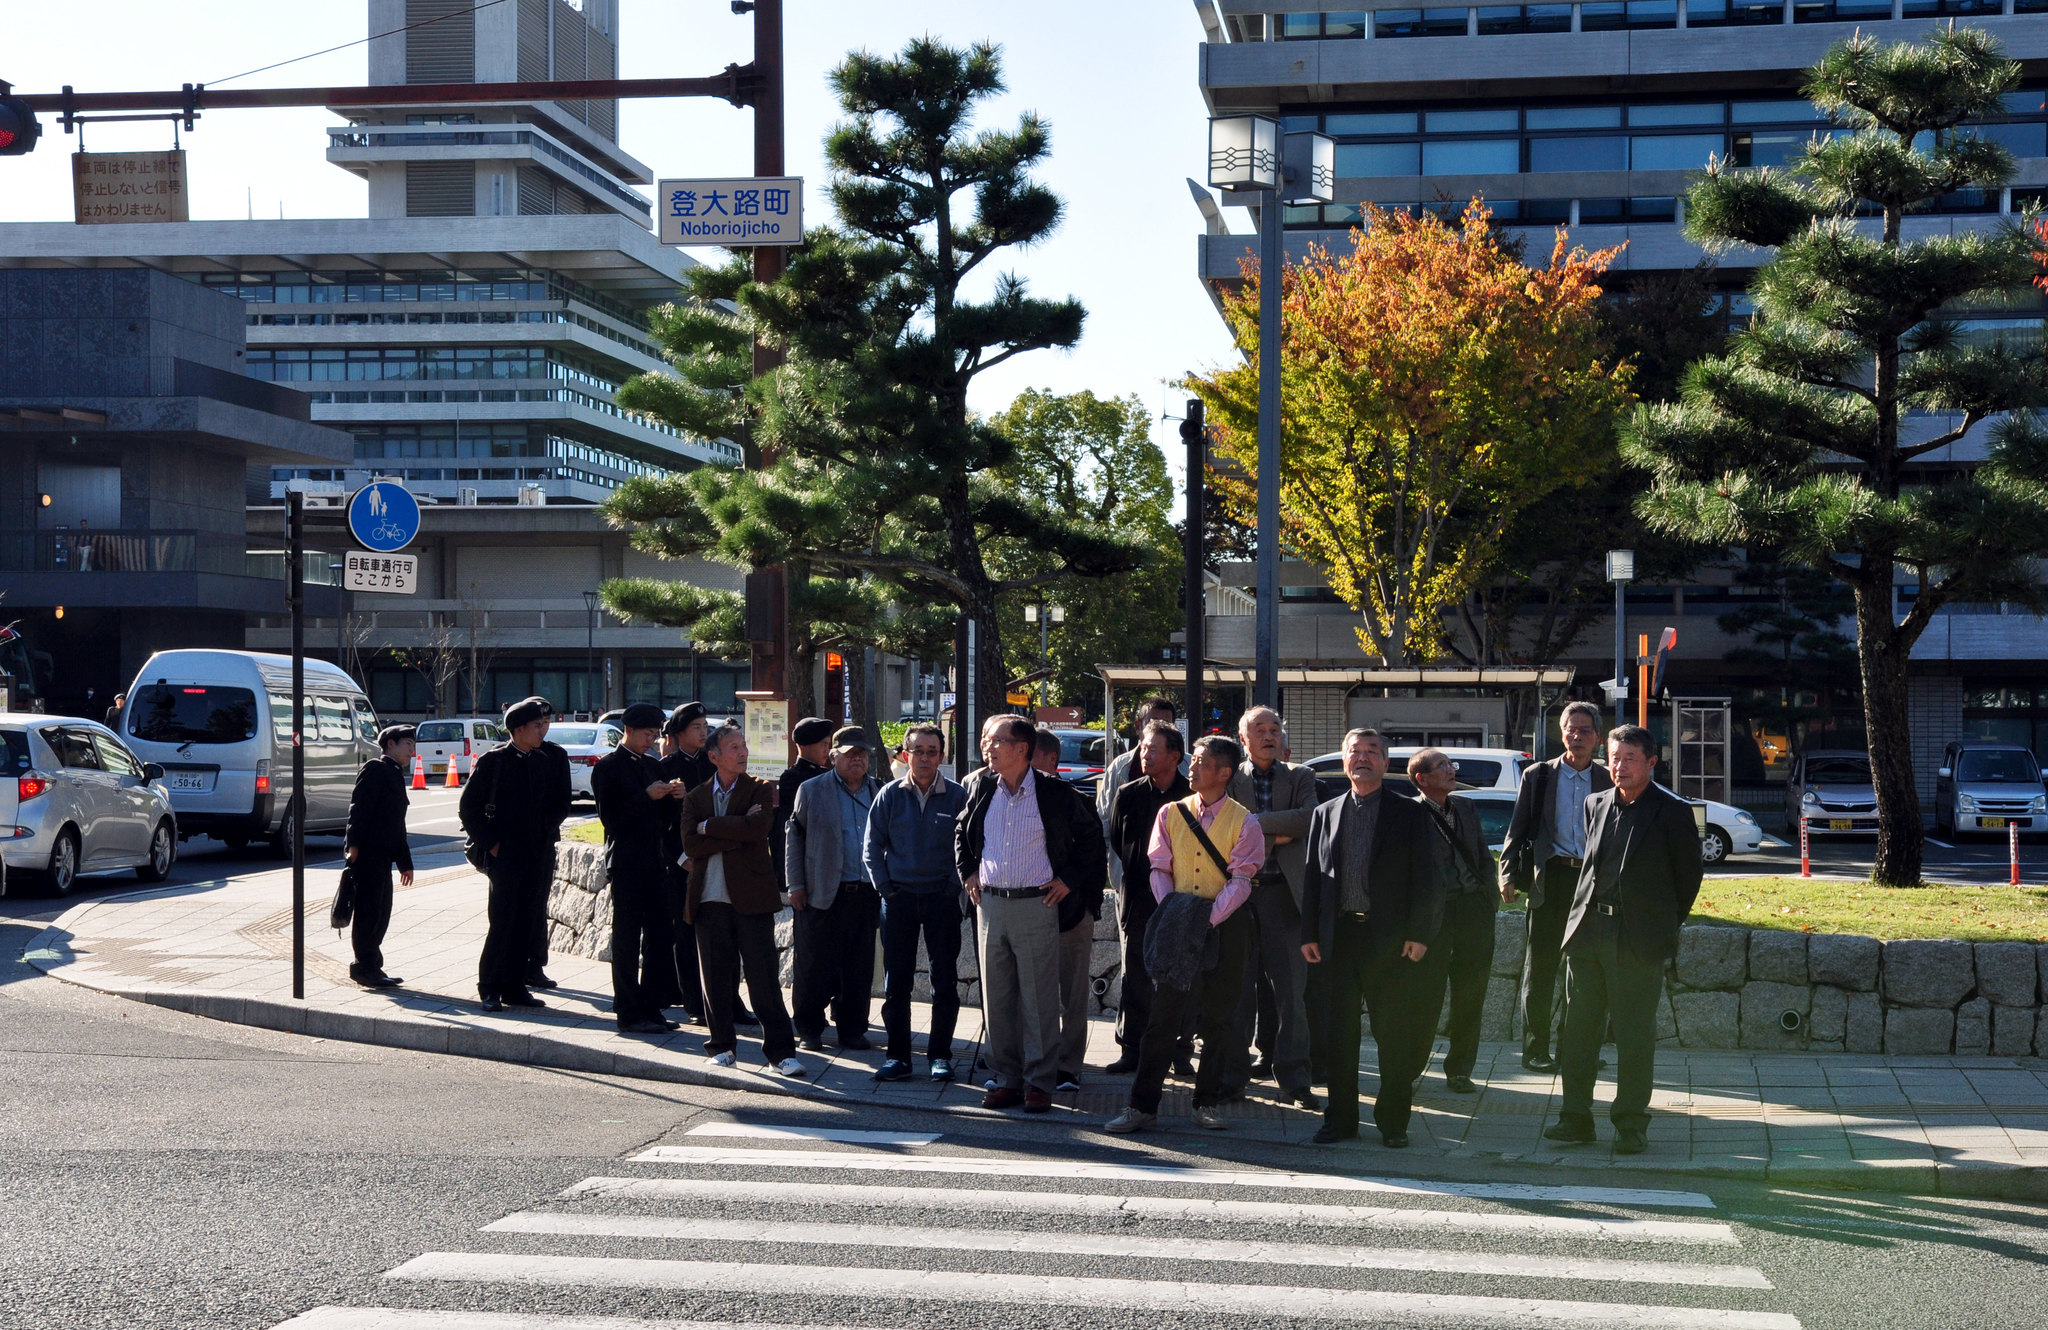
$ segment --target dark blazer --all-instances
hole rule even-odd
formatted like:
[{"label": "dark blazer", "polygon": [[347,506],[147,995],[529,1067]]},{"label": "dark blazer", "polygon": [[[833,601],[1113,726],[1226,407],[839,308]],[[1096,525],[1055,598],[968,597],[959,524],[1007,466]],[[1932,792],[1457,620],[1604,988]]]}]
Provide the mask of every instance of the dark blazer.
[{"label": "dark blazer", "polygon": [[769,849],[771,785],[742,772],[729,797],[726,816],[714,816],[714,779],[696,787],[684,800],[682,845],[690,860],[685,920],[693,924],[701,898],[707,861],[711,855],[723,853],[725,887],[736,912],[743,914],[773,914],[781,908],[781,898]]},{"label": "dark blazer", "polygon": [[[657,768],[663,780],[682,780],[686,793],[712,778],[713,770],[709,758],[702,753],[687,755],[679,751],[658,759]],[[664,826],[662,846],[665,867],[680,873],[682,816],[684,799],[672,798],[663,803]]]},{"label": "dark blazer", "polygon": [[461,827],[481,845],[525,849],[553,846],[560,838],[560,825],[570,811],[571,781],[567,754],[559,745],[544,741],[532,751],[523,753],[513,744],[506,743],[480,756],[458,802]]},{"label": "dark blazer", "polygon": [[[1107,880],[1107,857],[1101,822],[1091,802],[1066,781],[1034,774],[1033,783],[1044,832],[1047,857],[1055,876],[1070,889],[1058,907],[1061,932],[1076,926],[1084,912],[1099,918]],[[1000,779],[986,767],[970,775],[965,784],[969,801],[956,826],[956,862],[963,881],[977,874],[982,857],[986,817]]]},{"label": "dark blazer", "polygon": [[[1564,758],[1560,757],[1531,765],[1524,773],[1498,865],[1501,882],[1509,882],[1529,896],[1529,909],[1542,906],[1542,868],[1551,856],[1557,786],[1556,773]],[[1595,794],[1613,787],[1606,765],[1595,761],[1591,768],[1591,789]]]},{"label": "dark blazer", "polygon": [[769,848],[775,867],[778,890],[788,890],[788,871],[785,859],[788,823],[794,811],[797,791],[804,783],[833,769],[828,765],[822,765],[800,756],[793,764],[782,771],[778,778],[779,801],[773,813]]},{"label": "dark blazer", "polygon": [[[1476,873],[1480,886],[1476,894],[1487,900],[1487,913],[1496,913],[1500,904],[1491,853],[1486,844],[1479,816],[1471,801],[1453,793],[1447,801],[1444,816],[1450,823],[1449,836],[1444,835],[1443,820],[1434,820],[1432,825],[1436,833],[1432,842],[1438,869],[1442,873],[1447,900],[1457,879],[1457,863],[1461,858]],[[1418,794],[1415,800],[1433,820],[1439,817],[1425,797]]]},{"label": "dark blazer", "polygon": [[407,873],[413,870],[406,830],[406,813],[409,805],[408,778],[399,766],[385,756],[368,762],[359,771],[351,796],[343,848],[357,847],[359,860],[391,862]]},{"label": "dark blazer", "polygon": [[[1698,831],[1691,805],[1653,783],[1641,795],[1643,816],[1625,848],[1619,879],[1621,921],[1624,943],[1641,962],[1654,962],[1675,957],[1680,926],[1691,910],[1701,886],[1703,872]],[[1587,849],[1565,933],[1567,946],[1588,912],[1596,886],[1596,861],[1604,843],[1608,811],[1614,807],[1619,795],[1611,789],[1593,795],[1586,803]]]},{"label": "dark blazer", "polygon": [[[1428,821],[1429,814],[1412,800],[1382,789],[1370,876],[1370,917],[1374,952],[1397,951],[1405,941],[1432,944],[1442,924],[1444,892],[1436,869],[1430,841],[1438,835]],[[1331,956],[1342,876],[1342,818],[1349,816],[1349,791],[1318,806],[1311,818],[1303,887],[1301,943],[1317,943],[1326,961]]]},{"label": "dark blazer", "polygon": [[1166,790],[1159,790],[1148,777],[1141,775],[1115,791],[1109,802],[1109,850],[1122,868],[1121,915],[1127,931],[1142,933],[1157,903],[1150,885],[1149,843],[1159,809],[1176,800],[1188,797],[1192,791],[1186,776],[1177,772]]},{"label": "dark blazer", "polygon": [[621,743],[597,763],[592,772],[592,788],[605,837],[608,870],[615,897],[622,889],[653,893],[659,886],[665,866],[662,846],[664,829],[674,820],[681,801],[667,797],[657,800],[648,796],[646,787],[666,778],[656,757],[636,755]]}]

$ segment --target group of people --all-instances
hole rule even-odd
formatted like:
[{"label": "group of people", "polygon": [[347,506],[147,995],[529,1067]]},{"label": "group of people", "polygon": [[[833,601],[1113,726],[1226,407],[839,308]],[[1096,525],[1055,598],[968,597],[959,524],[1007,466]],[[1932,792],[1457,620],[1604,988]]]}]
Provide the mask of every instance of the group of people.
[{"label": "group of people", "polygon": [[[877,778],[864,730],[809,717],[792,728],[799,756],[775,784],[750,775],[744,731],[710,725],[701,705],[627,707],[622,741],[592,771],[611,894],[614,1010],[621,1031],[654,1034],[681,1028],[667,1008],[706,1028],[709,1060],[734,1065],[739,1025],[759,1025],[764,1060],[785,1076],[806,1075],[798,1050],[867,1050],[877,935],[884,973],[882,1082],[916,1076],[911,1014],[922,951],[930,1020],[923,1053],[931,1080],[953,1080],[962,933],[972,927],[984,1014],[985,1108],[1044,1112],[1084,1074],[1095,924],[1113,890],[1124,962],[1112,1072],[1134,1075],[1129,1103],[1106,1127],[1127,1134],[1155,1124],[1169,1073],[1193,1079],[1193,1121],[1214,1130],[1253,1079],[1272,1079],[1287,1100],[1324,1115],[1318,1143],[1358,1135],[1361,1021],[1369,1016],[1379,1058],[1372,1117],[1383,1144],[1400,1149],[1448,997],[1446,1088],[1470,1095],[1500,904],[1528,896],[1522,992],[1523,1066],[1564,1080],[1556,1141],[1593,1140],[1593,1084],[1609,1029],[1617,1046],[1616,1150],[1644,1149],[1661,977],[1702,880],[1693,810],[1652,781],[1658,747],[1646,729],[1617,725],[1598,764],[1599,710],[1575,701],[1560,716],[1563,755],[1527,770],[1497,864],[1447,751],[1427,747],[1407,760],[1414,798],[1389,790],[1386,741],[1370,728],[1343,736],[1344,794],[1321,800],[1313,770],[1290,762],[1281,716],[1265,706],[1244,713],[1236,735],[1185,739],[1170,699],[1141,705],[1138,743],[1109,766],[1092,801],[1058,774],[1059,738],[1017,714],[989,717],[979,735],[981,766],[959,784],[945,776],[945,732],[914,724],[903,738],[904,776]],[[510,743],[481,757],[461,799],[461,824],[491,883],[478,991],[486,1010],[543,1005],[547,895],[570,788],[566,754],[545,740],[551,707],[534,697],[506,709]],[[411,880],[403,826],[412,731],[394,726],[358,780],[346,846],[358,889],[354,979],[389,986],[380,951],[394,868]],[[785,902],[793,913],[793,1001],[784,1006],[773,921]],[[1566,977],[1561,1030],[1555,994],[1561,965]]]}]

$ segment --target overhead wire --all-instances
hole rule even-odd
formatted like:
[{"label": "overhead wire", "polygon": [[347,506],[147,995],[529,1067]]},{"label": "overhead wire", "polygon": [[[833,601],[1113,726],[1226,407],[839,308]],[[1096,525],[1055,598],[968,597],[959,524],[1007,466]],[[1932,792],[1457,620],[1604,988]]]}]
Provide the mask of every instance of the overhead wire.
[{"label": "overhead wire", "polygon": [[486,8],[506,2],[506,0],[483,0],[469,9],[441,15],[367,37],[243,72],[203,85],[209,87],[317,57],[450,19],[466,17]]}]

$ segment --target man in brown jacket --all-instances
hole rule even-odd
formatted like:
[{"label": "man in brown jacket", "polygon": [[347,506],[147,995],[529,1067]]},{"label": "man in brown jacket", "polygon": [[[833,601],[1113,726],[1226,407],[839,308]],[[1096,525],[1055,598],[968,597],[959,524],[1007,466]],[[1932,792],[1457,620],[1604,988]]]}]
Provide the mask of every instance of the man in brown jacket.
[{"label": "man in brown jacket", "polygon": [[742,730],[729,725],[711,734],[706,749],[716,774],[688,794],[683,807],[683,849],[690,862],[686,913],[696,935],[710,1032],[705,1047],[714,1066],[736,1065],[733,1008],[742,971],[761,1025],[764,1060],[787,1077],[804,1076],[806,1067],[796,1058],[793,1026],[781,993],[773,920],[782,903],[768,846],[776,787],[747,774],[748,748]]}]

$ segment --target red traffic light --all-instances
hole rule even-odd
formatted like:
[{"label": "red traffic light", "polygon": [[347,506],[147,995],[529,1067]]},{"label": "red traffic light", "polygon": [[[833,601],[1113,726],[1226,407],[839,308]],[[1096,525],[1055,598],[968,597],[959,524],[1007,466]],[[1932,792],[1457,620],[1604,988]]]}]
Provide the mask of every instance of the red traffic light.
[{"label": "red traffic light", "polygon": [[0,97],[0,155],[24,155],[33,149],[41,133],[41,128],[27,102],[18,98]]}]

